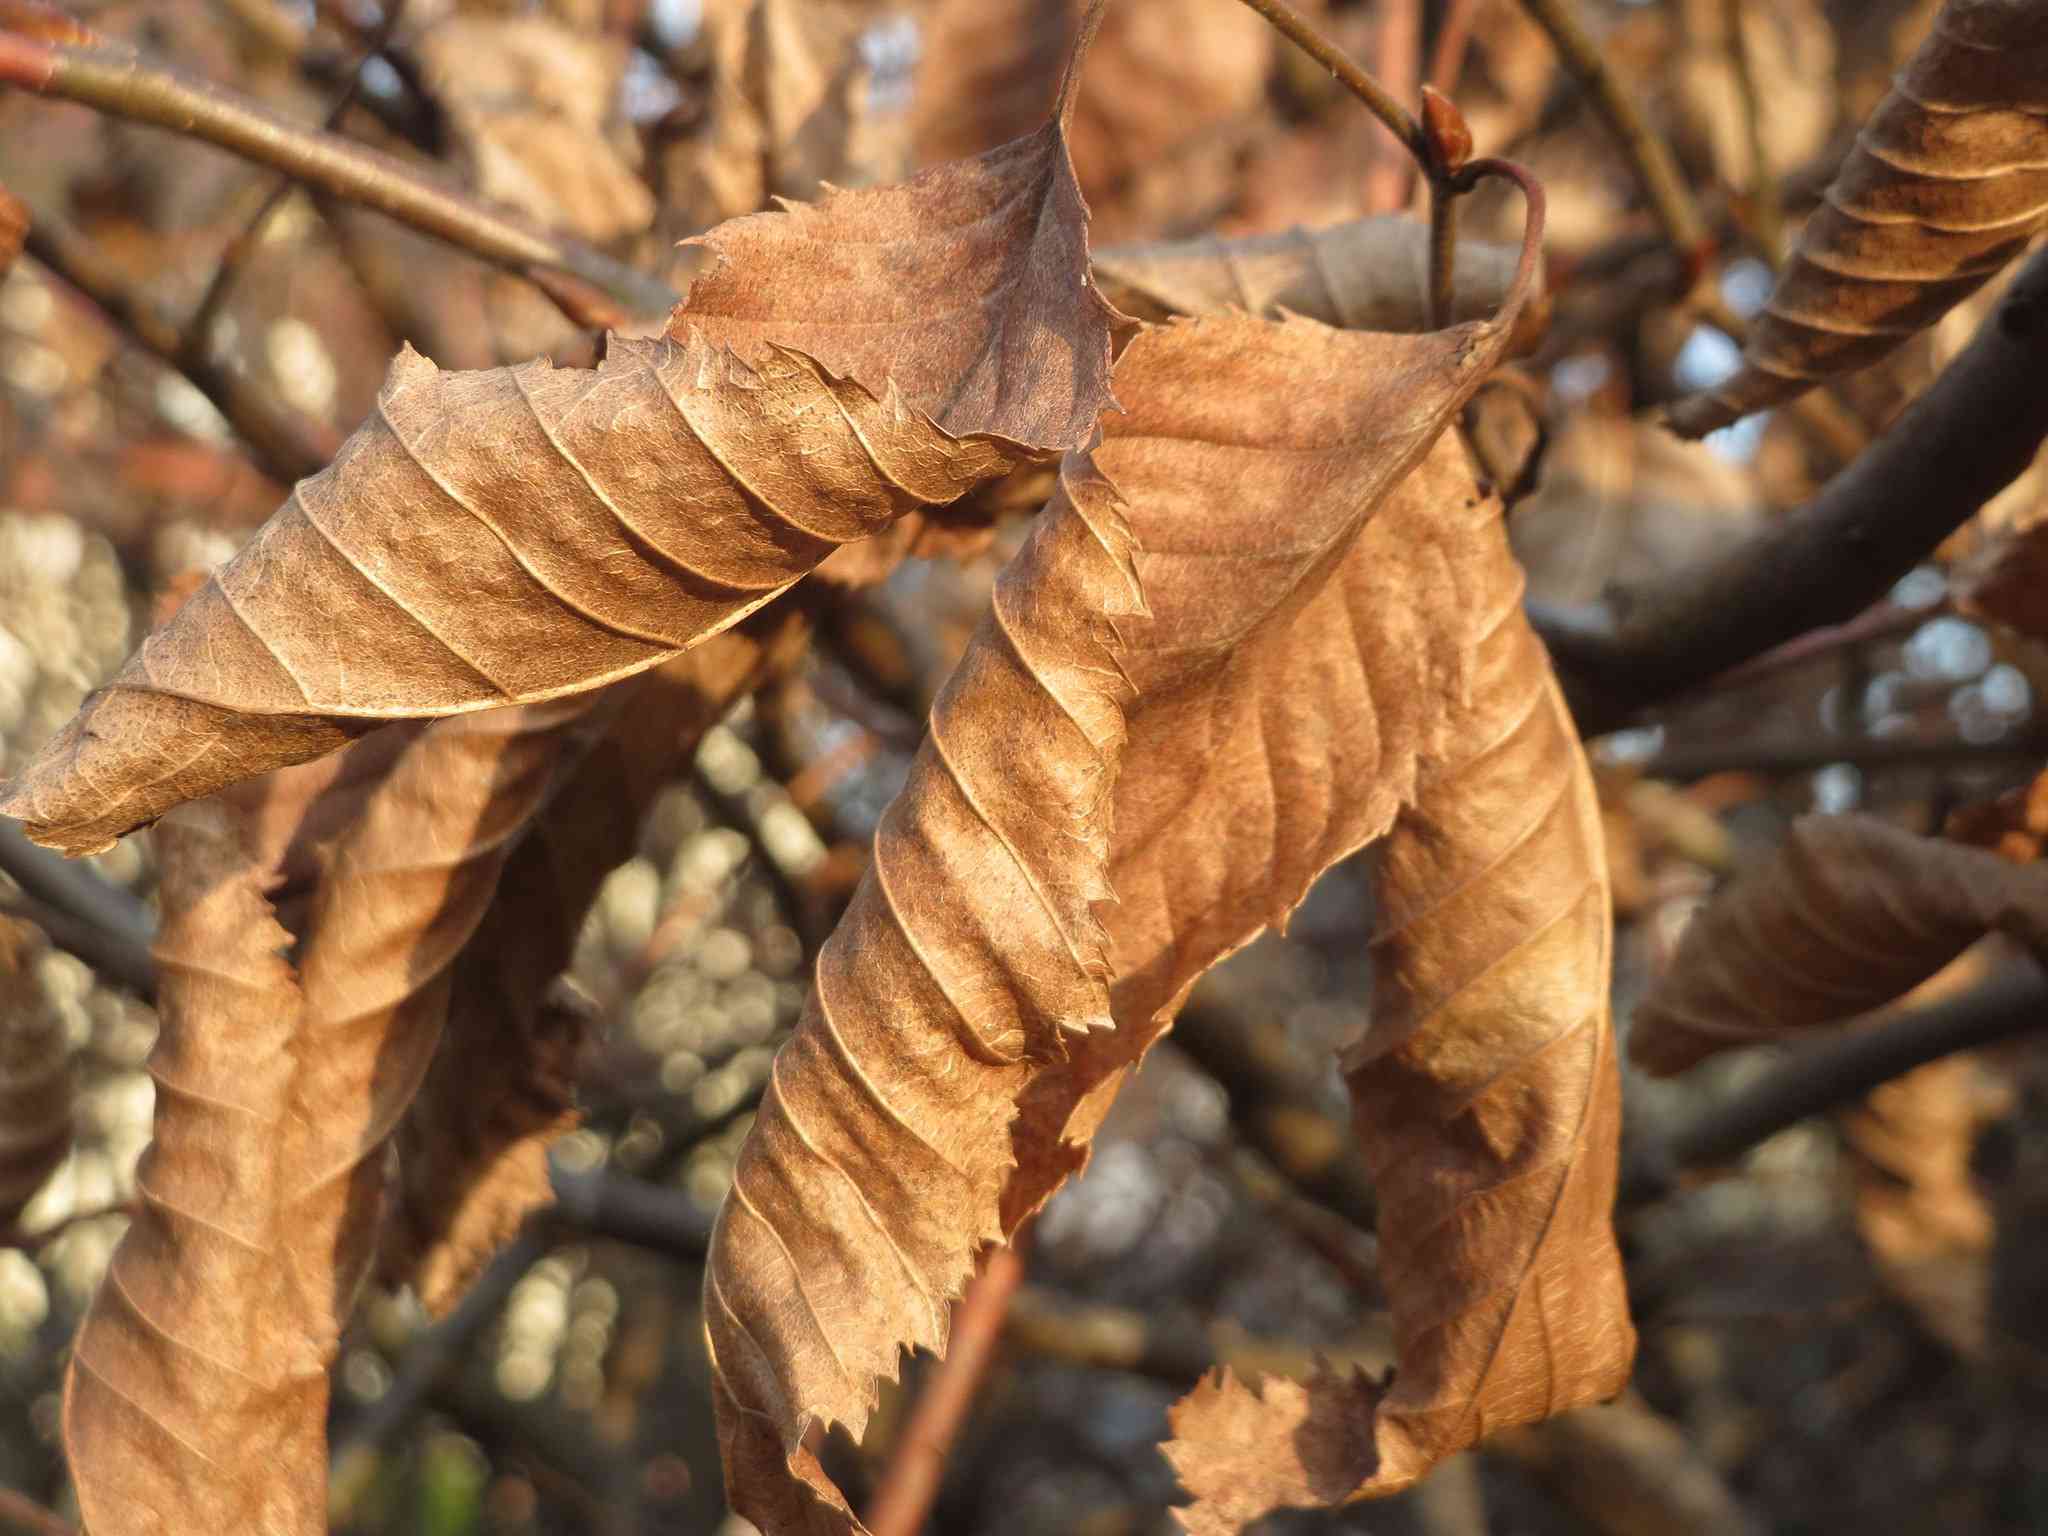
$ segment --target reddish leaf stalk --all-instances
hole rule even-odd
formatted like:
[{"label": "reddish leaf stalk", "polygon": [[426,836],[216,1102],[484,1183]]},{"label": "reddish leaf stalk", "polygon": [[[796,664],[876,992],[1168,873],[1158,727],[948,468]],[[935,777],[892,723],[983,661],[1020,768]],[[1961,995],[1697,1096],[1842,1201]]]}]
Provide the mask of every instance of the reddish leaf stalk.
[{"label": "reddish leaf stalk", "polygon": [[933,1371],[883,1473],[865,1522],[873,1536],[913,1536],[921,1530],[940,1486],[947,1456],[970,1412],[994,1360],[1011,1303],[1024,1278],[1026,1261],[1016,1244],[990,1249],[984,1268],[953,1309],[951,1336],[944,1360]]}]

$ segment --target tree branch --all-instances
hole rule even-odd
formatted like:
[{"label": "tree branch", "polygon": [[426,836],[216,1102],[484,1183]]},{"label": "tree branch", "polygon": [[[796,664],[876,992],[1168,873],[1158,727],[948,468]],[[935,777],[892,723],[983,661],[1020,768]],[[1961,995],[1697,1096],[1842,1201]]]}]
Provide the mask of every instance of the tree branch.
[{"label": "tree branch", "polygon": [[1623,88],[1569,0],[1523,0],[1524,7],[1549,37],[1568,71],[1576,78],[1631,163],[1662,229],[1684,260],[1685,288],[1694,287],[1711,251],[1713,242],[1669,147],[1644,118],[1634,97]]},{"label": "tree branch", "polygon": [[[27,237],[27,252],[59,278],[93,302],[112,324],[202,392],[240,436],[265,472],[286,483],[321,469],[340,448],[341,436],[332,427],[281,406],[271,391],[258,387],[238,371],[187,356],[182,329],[145,297],[137,294],[90,240],[44,210],[36,210]],[[0,51],[8,37],[0,32]]]},{"label": "tree branch", "polygon": [[[598,323],[598,294],[608,294],[630,313],[659,316],[672,307],[677,297],[666,285],[582,243],[541,231],[427,179],[400,161],[329,132],[307,130],[224,88],[183,78],[119,49],[45,43],[16,33],[0,32],[0,81],[194,137],[286,174],[335,197],[374,209],[487,261],[530,278],[582,323]],[[625,318],[611,310],[606,322]]]},{"label": "tree branch", "polygon": [[1336,44],[1283,0],[1239,0],[1325,68],[1390,130],[1422,171],[1434,181],[1438,175],[1420,122]]},{"label": "tree branch", "polygon": [[2048,1025],[2048,977],[2031,965],[1935,1003],[1881,1011],[1843,1034],[1802,1050],[1748,1091],[1711,1107],[1630,1162],[1619,1198],[1624,1207],[1654,1202],[1673,1190],[1678,1171],[1718,1167],[1806,1118],[1861,1098],[1885,1082],[1956,1052],[1992,1044]]},{"label": "tree branch", "polygon": [[1809,630],[1847,620],[1869,606],[2030,465],[2048,429],[2048,250],[2035,253],[1962,353],[1888,431],[1827,485],[1811,503],[1702,571],[1686,571],[1645,589],[1620,593],[1586,609],[1531,608],[1532,620],[1564,671],[1582,733],[1599,734]]},{"label": "tree branch", "polygon": [[39,906],[49,908],[58,920],[45,928],[52,942],[85,961],[103,976],[149,999],[155,995],[156,969],[150,949],[155,923],[146,906],[84,866],[31,843],[16,820],[0,818],[0,868]]}]

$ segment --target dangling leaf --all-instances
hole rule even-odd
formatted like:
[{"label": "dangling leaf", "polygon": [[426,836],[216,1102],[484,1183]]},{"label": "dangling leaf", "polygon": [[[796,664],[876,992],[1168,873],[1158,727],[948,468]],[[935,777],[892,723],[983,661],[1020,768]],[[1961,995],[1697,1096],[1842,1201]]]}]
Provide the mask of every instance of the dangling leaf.
[{"label": "dangling leaf", "polygon": [[2003,932],[2048,954],[2048,880],[2039,866],[2015,864],[1989,851],[1913,835],[1867,816],[1812,816],[1798,821],[1781,849],[1724,893],[1689,927],[1671,968],[1635,1012],[1629,1054],[1644,1070],[1661,1075],[1680,1072],[1719,1051],[1767,1041],[1806,1028],[1841,1021],[1894,1000],[1938,971],[1988,932]]},{"label": "dangling leaf", "polygon": [[1377,985],[1371,1027],[1345,1059],[1358,1130],[1380,1203],[1381,1270],[1399,1353],[1390,1381],[1335,1371],[1255,1388],[1227,1373],[1204,1384],[1174,1408],[1167,1456],[1196,1500],[1179,1518],[1197,1536],[1223,1536],[1279,1504],[1334,1504],[1398,1491],[1488,1433],[1612,1396],[1627,1382],[1635,1344],[1612,1226],[1620,1123],[1619,1085],[1608,1017],[1610,913],[1597,801],[1562,695],[1520,612],[1518,579],[1495,585],[1473,689],[1452,716],[1453,742],[1427,769],[1380,856]]},{"label": "dangling leaf", "polygon": [[162,828],[164,923],[156,942],[162,1028],[149,1060],[157,1091],[154,1138],[137,1171],[140,1211],[119,1245],[74,1345],[65,1392],[64,1440],[84,1522],[92,1536],[172,1536],[189,1530],[274,1532],[279,1536],[317,1536],[326,1530],[324,1429],[328,1362],[316,1341],[330,1325],[326,1295],[302,1292],[284,1253],[293,1235],[288,1191],[305,1172],[291,1128],[299,1060],[300,990],[281,954],[288,940],[265,904],[238,815],[215,803],[186,808]]},{"label": "dangling leaf", "polygon": [[1809,219],[1764,311],[1753,325],[1740,371],[1722,385],[1675,406],[1671,423],[1686,436],[1699,436],[1752,412],[1795,398],[1820,381],[1867,367],[1939,319],[2013,259],[2048,222],[2048,12],[2035,0],[1946,0],[1929,36],[1863,129],[1820,208]]},{"label": "dangling leaf", "polygon": [[1111,312],[1090,281],[1084,210],[1065,150],[1072,72],[1053,120],[1035,135],[889,188],[833,193],[817,205],[734,220],[704,238],[720,264],[698,281],[659,342],[617,341],[596,371],[524,367],[445,375],[409,351],[393,366],[372,419],[50,742],[0,803],[38,839],[76,854],[94,851],[181,801],[331,750],[376,724],[563,698],[646,669],[738,621],[806,573],[834,549],[1017,466],[1081,443],[1107,399]]},{"label": "dangling leaf", "polygon": [[[808,1445],[813,1427],[838,1423],[858,1434],[904,1346],[944,1349],[947,1315],[982,1245],[1002,1240],[1079,1157],[1059,1131],[1096,1111],[1116,1073],[1090,1064],[1149,1023],[1111,1004],[1127,905],[1166,901],[1168,957],[1146,981],[1145,1010],[1166,1008],[1201,969],[1285,913],[1321,867],[1387,824],[1416,744],[1325,708],[1360,699],[1358,646],[1329,645],[1327,673],[1288,653],[1284,637],[1390,492],[1415,468],[1498,356],[1533,267],[1533,235],[1512,304],[1495,322],[1413,337],[1343,333],[1311,322],[1221,318],[1142,333],[1118,362],[1125,414],[1105,418],[1103,446],[1066,462],[1059,494],[997,586],[992,609],[933,712],[930,735],[877,835],[873,865],[819,963],[818,987],[775,1069],[715,1234],[705,1302],[729,1489],[735,1508],[767,1530],[841,1532],[859,1528]],[[1305,782],[1275,796],[1262,753],[1292,730],[1367,780],[1385,766],[1389,786],[1340,807],[1337,787]],[[1244,845],[1112,896],[1115,835],[1185,848],[1196,830],[1233,829]],[[1135,943],[1155,942],[1161,925],[1146,914]]]}]

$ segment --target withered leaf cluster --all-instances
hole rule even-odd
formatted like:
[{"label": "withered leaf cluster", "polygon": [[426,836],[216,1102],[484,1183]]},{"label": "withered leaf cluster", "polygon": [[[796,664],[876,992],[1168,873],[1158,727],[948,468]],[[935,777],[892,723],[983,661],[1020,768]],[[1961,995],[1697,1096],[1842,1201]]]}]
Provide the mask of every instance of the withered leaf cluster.
[{"label": "withered leaf cluster", "polygon": [[1500,508],[1449,426],[1514,344],[1538,293],[1541,201],[1515,253],[1469,247],[1458,324],[1420,330],[1420,243],[1400,226],[1369,226],[1230,250],[1132,252],[1100,270],[1166,321],[1122,318],[1098,289],[1067,139],[1091,10],[1048,123],[1024,138],[900,183],[728,221],[703,239],[714,260],[657,341],[615,340],[600,366],[447,372],[402,355],[368,424],[144,645],[8,790],[4,811],[74,854],[165,817],[166,909],[157,1137],[141,1174],[145,1204],[78,1343],[66,1419],[83,1510],[94,1531],[321,1528],[326,1372],[358,1288],[377,1271],[444,1306],[545,1194],[545,1144],[568,1120],[581,1021],[549,1000],[587,901],[675,756],[803,635],[773,600],[831,554],[1029,464],[1058,460],[1058,483],[950,678],[747,1139],[712,1245],[704,1304],[732,1503],[769,1532],[861,1529],[814,1453],[820,1426],[861,1430],[907,1348],[945,1349],[950,1307],[978,1262],[1082,1166],[1109,1104],[1207,969],[1285,919],[1332,863],[1379,842],[1378,996],[1343,1069],[1383,1209],[1382,1260],[1400,1358],[1393,1380],[1206,1381],[1177,1408],[1168,1454],[1193,1498],[1185,1527],[1223,1533],[1280,1504],[1328,1504],[1397,1490],[1486,1433],[1617,1393],[1634,1347],[1611,1228],[1620,1108],[1607,1011],[1610,914],[1596,800],[1558,685],[1525,620]]}]

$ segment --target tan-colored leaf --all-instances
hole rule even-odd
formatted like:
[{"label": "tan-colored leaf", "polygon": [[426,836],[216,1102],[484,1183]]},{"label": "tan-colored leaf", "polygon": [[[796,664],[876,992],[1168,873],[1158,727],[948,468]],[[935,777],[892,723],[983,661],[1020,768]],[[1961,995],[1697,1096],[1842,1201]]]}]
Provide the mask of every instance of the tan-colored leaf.
[{"label": "tan-colored leaf", "polygon": [[161,831],[163,922],[157,941],[162,1029],[149,1061],[157,1086],[154,1138],[137,1171],[142,1208],[119,1245],[74,1346],[65,1395],[64,1436],[85,1527],[98,1536],[173,1536],[197,1529],[313,1536],[326,1530],[324,1497],[327,1360],[315,1340],[331,1325],[326,1291],[305,1292],[284,1253],[294,1234],[289,1189],[303,1169],[293,1131],[301,997],[282,953],[288,938],[269,914],[235,814],[216,804],[201,804],[167,819]]},{"label": "tan-colored leaf", "polygon": [[788,664],[809,632],[803,616],[794,612],[741,626],[621,687],[606,706],[610,727],[587,753],[557,768],[558,783],[496,881],[498,893],[451,967],[444,1037],[399,1133],[400,1181],[386,1226],[379,1266],[391,1284],[411,1283],[430,1312],[445,1311],[530,1212],[551,1199],[546,1152],[556,1137],[574,1122],[573,1088],[589,1020],[553,998],[550,985],[568,966],[583,919],[605,876],[630,855],[643,814],[699,740],[768,671]]},{"label": "tan-colored leaf", "polygon": [[1371,1026],[1345,1058],[1358,1129],[1380,1203],[1381,1272],[1392,1312],[1399,1361],[1390,1382],[1335,1371],[1254,1389],[1228,1373],[1204,1383],[1173,1409],[1168,1457],[1196,1500],[1179,1518],[1199,1536],[1222,1536],[1279,1504],[1330,1504],[1397,1491],[1489,1432],[1611,1396],[1627,1381],[1635,1344],[1611,1219],[1618,1164],[1619,1086],[1608,1019],[1610,915],[1597,802],[1576,736],[1543,652],[1520,615],[1518,580],[1491,582],[1475,677],[1451,715],[1449,743],[1429,763],[1380,854],[1377,988]]},{"label": "tan-colored leaf", "polygon": [[[1357,644],[1303,657],[1282,686],[1286,634],[1392,489],[1419,463],[1501,351],[1513,313],[1486,324],[1410,337],[1341,332],[1300,318],[1276,324],[1240,314],[1144,332],[1119,359],[1118,390],[1127,414],[1105,417],[1101,448],[1068,458],[1058,496],[997,586],[993,607],[933,713],[930,735],[878,834],[871,870],[819,962],[819,981],[744,1148],[713,1244],[705,1301],[729,1488],[736,1508],[769,1531],[859,1529],[807,1446],[814,1425],[840,1423],[858,1435],[903,1346],[943,1349],[947,1314],[982,1245],[1002,1240],[1076,1162],[1136,1037],[1200,970],[1284,914],[1319,870],[1391,819],[1427,688],[1390,712],[1387,733],[1335,711],[1361,699]],[[1324,784],[1272,796],[1264,748],[1294,734],[1359,776],[1357,807]],[[1132,904],[1164,903],[1168,921],[1140,926],[1137,942],[1171,947],[1148,968],[1133,1019],[1109,987],[1126,954],[1115,928]],[[1117,866],[1118,904],[1110,898],[1113,791],[1117,842],[1224,840],[1194,868]],[[1437,656],[1395,661],[1400,682],[1441,683]],[[1118,765],[1133,761],[1141,730],[1152,733],[1127,805]],[[1184,802],[1213,772],[1217,798],[1196,811]],[[1406,594],[1374,587],[1396,613]]]},{"label": "tan-colored leaf", "polygon": [[[1412,332],[1428,328],[1428,226],[1412,218],[1379,215],[1320,229],[1230,238],[1204,236],[1186,240],[1105,247],[1095,255],[1095,278],[1107,297],[1120,310],[1146,320],[1213,313],[1233,307],[1267,318],[1284,309],[1337,327]],[[1476,320],[1494,313],[1504,301],[1520,254],[1515,248],[1468,239],[1457,247],[1455,319]]]},{"label": "tan-colored leaf", "polygon": [[720,264],[699,281],[659,342],[623,341],[594,372],[546,365],[447,375],[408,351],[395,363],[374,416],[130,662],[30,764],[0,807],[28,823],[31,835],[74,853],[95,850],[182,800],[333,749],[378,721],[454,714],[581,693],[654,665],[754,611],[836,548],[1018,465],[1081,442],[1107,399],[1111,312],[1090,281],[1084,215],[1058,115],[1034,136],[889,188],[835,193],[818,205],[735,220],[705,238]]},{"label": "tan-colored leaf", "polygon": [[456,145],[483,196],[516,207],[546,226],[568,229],[594,241],[607,241],[646,229],[654,217],[654,197],[620,149],[622,126],[612,117],[628,52],[622,39],[583,35],[545,17],[452,15],[427,28],[414,42],[425,85],[443,108]]},{"label": "tan-colored leaf", "polygon": [[1910,834],[1869,816],[1809,816],[1796,823],[1782,848],[1730,887],[1688,928],[1673,964],[1636,1011],[1630,1039],[1631,1059],[1653,1074],[1677,1073],[1722,1050],[1773,1040],[1809,1027],[1841,1021],[1895,999],[1939,970],[1989,932],[2003,932],[2042,952],[2048,944],[2048,884],[2040,868],[2014,864],[1992,852]]},{"label": "tan-colored leaf", "polygon": [[1819,210],[1809,219],[1763,313],[1752,327],[1741,370],[1726,382],[1673,408],[1673,426],[1692,437],[1801,394],[1819,380],[1864,368],[1940,318],[2012,259],[2048,221],[2048,14],[2036,0],[1947,0],[1929,36],[1866,124]]},{"label": "tan-colored leaf", "polygon": [[0,1227],[9,1226],[67,1155],[71,1143],[75,1092],[70,1069],[69,1045],[62,1022],[43,987],[35,965],[46,947],[40,932],[20,919],[0,914]]}]

